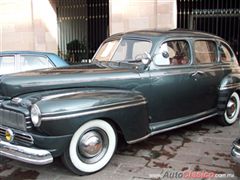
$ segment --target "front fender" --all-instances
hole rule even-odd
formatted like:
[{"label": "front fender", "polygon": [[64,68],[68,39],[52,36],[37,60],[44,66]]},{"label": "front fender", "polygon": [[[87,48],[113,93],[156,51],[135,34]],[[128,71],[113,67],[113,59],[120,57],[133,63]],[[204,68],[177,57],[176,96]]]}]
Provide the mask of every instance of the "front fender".
[{"label": "front fender", "polygon": [[45,96],[44,96],[34,104],[37,104],[41,112],[41,124],[39,128],[40,130],[49,135],[63,135],[72,134],[84,123],[93,119],[104,119],[113,123],[121,130],[126,140],[131,141],[142,137],[149,133],[148,124],[147,103],[142,94],[136,91],[100,89],[89,89],[87,90],[80,90]]}]

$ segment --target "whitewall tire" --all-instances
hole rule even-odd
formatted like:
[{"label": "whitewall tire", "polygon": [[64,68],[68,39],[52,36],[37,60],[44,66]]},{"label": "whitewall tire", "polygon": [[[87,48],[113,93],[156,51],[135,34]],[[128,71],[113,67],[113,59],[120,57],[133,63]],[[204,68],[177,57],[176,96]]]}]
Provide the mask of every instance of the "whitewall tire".
[{"label": "whitewall tire", "polygon": [[88,174],[96,172],[100,170],[108,164],[114,153],[116,148],[117,143],[117,139],[115,131],[113,127],[108,122],[101,120],[93,120],[87,122],[80,127],[74,134],[72,138],[68,149],[64,154],[63,159],[66,166],[76,174],[81,175]]},{"label": "whitewall tire", "polygon": [[235,123],[238,119],[239,118],[240,106],[240,99],[238,93],[235,92],[231,94],[230,98],[229,98],[227,103],[226,106],[224,113],[220,118],[219,120],[222,125],[231,125]]}]

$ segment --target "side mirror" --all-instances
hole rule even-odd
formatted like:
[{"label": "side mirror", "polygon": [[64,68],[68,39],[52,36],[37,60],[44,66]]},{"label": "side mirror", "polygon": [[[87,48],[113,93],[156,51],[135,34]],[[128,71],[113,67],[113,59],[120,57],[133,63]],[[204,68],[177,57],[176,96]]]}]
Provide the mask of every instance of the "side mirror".
[{"label": "side mirror", "polygon": [[143,58],[142,59],[142,63],[145,65],[151,64],[149,63],[152,61],[152,57],[151,56],[148,52],[144,52],[145,57]]},{"label": "side mirror", "polygon": [[163,51],[162,54],[163,57],[165,58],[169,58],[169,53],[167,51]]}]

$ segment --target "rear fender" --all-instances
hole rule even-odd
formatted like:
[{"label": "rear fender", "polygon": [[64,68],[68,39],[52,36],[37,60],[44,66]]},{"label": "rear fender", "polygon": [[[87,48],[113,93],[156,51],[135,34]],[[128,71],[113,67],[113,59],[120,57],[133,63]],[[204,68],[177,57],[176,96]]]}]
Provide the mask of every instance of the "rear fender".
[{"label": "rear fender", "polygon": [[221,116],[225,111],[227,102],[231,94],[236,91],[240,91],[240,74],[230,74],[224,78],[221,83],[219,87],[219,91],[218,106],[218,111]]}]

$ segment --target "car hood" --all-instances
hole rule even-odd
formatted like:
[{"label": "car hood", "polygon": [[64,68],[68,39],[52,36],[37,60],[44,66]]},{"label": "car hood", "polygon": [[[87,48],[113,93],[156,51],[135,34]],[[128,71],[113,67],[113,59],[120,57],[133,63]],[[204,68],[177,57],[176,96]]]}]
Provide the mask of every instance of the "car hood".
[{"label": "car hood", "polygon": [[0,96],[9,98],[17,96],[23,94],[33,92],[49,90],[54,90],[68,88],[93,87],[120,88],[124,88],[128,89],[133,87],[135,83],[126,83],[131,80],[139,78],[139,74],[136,70],[127,68],[118,68],[104,67],[100,67],[94,64],[89,65],[75,66],[71,66],[63,68],[47,69],[32,71],[24,72],[15,74],[5,75],[0,77]]}]

